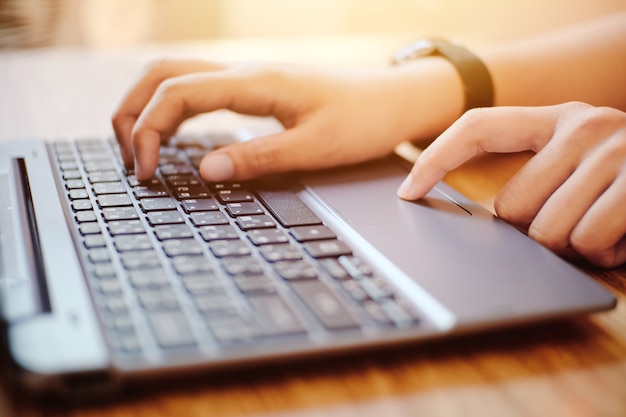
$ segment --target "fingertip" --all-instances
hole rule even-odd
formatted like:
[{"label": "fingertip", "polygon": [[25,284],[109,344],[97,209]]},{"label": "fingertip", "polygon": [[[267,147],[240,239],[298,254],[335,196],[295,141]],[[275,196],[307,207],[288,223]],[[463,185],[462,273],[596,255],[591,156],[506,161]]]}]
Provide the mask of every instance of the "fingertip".
[{"label": "fingertip", "polygon": [[214,152],[216,153],[211,153],[205,156],[201,162],[200,169],[200,174],[205,180],[213,182],[221,182],[233,179],[234,175],[234,165],[230,156],[224,152]]},{"label": "fingertip", "polygon": [[133,146],[135,176],[139,180],[145,180],[151,178],[154,174],[158,165],[159,153],[160,150],[161,136],[157,131],[150,129],[141,129],[143,130],[134,131],[132,136],[133,138],[132,142]]}]

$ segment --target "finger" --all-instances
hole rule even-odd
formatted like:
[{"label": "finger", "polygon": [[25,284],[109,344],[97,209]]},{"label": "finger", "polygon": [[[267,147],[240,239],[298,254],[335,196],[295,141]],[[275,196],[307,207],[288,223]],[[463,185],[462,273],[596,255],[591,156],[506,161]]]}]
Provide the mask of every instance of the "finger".
[{"label": "finger", "polygon": [[[467,112],[440,136],[420,155],[407,178],[398,190],[399,197],[408,200],[415,200],[425,195],[449,171],[459,166],[477,154],[483,152],[512,152],[541,149],[552,135],[559,113],[553,108],[498,107],[500,108],[483,108],[473,109]],[[523,126],[523,128],[511,128],[516,126]]]},{"label": "finger", "polygon": [[[605,182],[603,186],[607,186],[612,179],[601,176],[608,173],[603,161],[612,155],[602,155],[603,146],[598,145],[613,135],[617,126],[622,122],[623,116],[616,117],[616,110],[599,108],[580,103],[568,103],[554,107],[560,112],[554,134],[540,152],[528,161],[502,189],[496,198],[494,206],[499,217],[523,230],[527,230],[532,222],[537,222],[536,216],[552,195],[557,195],[551,200],[561,202],[557,207],[562,208],[572,203],[579,208],[577,216],[582,215],[586,209],[581,206],[585,200],[572,195],[573,201],[569,201],[562,193],[573,193],[575,185],[570,185],[561,191],[557,191],[576,170],[576,180],[572,180],[571,184],[580,184],[594,181],[598,182],[602,177]],[[586,160],[587,156],[592,155],[596,146],[600,146],[600,152],[597,157]],[[593,199],[585,202],[590,205],[603,189],[596,189]],[[564,248],[555,242],[551,242],[551,247],[556,250]],[[590,196],[594,191],[585,189],[583,196]],[[547,218],[554,218],[557,214],[550,211]],[[573,215],[573,210],[568,210],[569,215]],[[571,227],[572,219],[568,219]],[[560,218],[564,223],[566,218]]]},{"label": "finger", "polygon": [[332,148],[318,146],[310,141],[313,129],[306,124],[277,134],[256,138],[249,141],[230,145],[204,156],[200,166],[200,172],[203,178],[209,181],[217,182],[231,180],[246,180],[269,174],[274,174],[297,170],[325,168],[338,164],[337,153],[333,153]]},{"label": "finger", "polygon": [[223,69],[222,65],[195,60],[174,61],[170,60],[162,60],[150,66],[149,68],[136,85],[129,91],[122,101],[112,118],[112,122],[113,128],[119,143],[123,160],[127,163],[132,162],[131,139],[131,132],[139,116],[159,85],[165,80],[169,78],[187,74],[205,71],[213,71]]},{"label": "finger", "polygon": [[578,253],[595,264],[604,267],[616,267],[626,262],[626,215],[623,208],[626,203],[626,173],[618,178],[602,195],[583,217],[572,232],[570,239],[573,249]]},{"label": "finger", "polygon": [[[543,245],[559,253],[563,254],[570,250],[570,236],[576,226],[614,181],[626,157],[626,152],[618,137],[616,142],[614,135],[604,141],[586,156],[564,182],[556,184],[557,188],[549,193],[549,196],[541,200],[541,206],[529,227],[528,234]],[[539,184],[530,183],[533,188],[540,188]],[[524,195],[524,200],[531,197]],[[617,238],[610,243],[615,244]],[[544,151],[549,150],[547,145]]]},{"label": "finger", "polygon": [[274,114],[277,89],[267,83],[255,81],[252,76],[236,69],[230,71],[190,74],[168,79],[160,84],[134,126],[132,134],[132,143],[135,159],[136,175],[138,179],[146,179],[153,175],[156,168],[158,152],[154,153],[157,144],[173,133],[184,120],[197,114],[220,109],[228,109],[240,113],[262,116]]}]

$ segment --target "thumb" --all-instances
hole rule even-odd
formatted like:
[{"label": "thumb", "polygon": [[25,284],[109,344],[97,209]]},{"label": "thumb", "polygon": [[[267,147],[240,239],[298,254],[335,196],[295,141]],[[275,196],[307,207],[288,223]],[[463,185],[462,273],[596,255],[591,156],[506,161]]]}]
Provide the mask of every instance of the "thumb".
[{"label": "thumb", "polygon": [[296,169],[309,167],[303,155],[311,154],[306,146],[297,146],[298,138],[298,129],[284,131],[271,135],[255,138],[248,141],[232,144],[211,152],[202,159],[199,169],[201,176],[206,180],[212,182],[237,181],[252,179],[264,175],[284,172]]}]

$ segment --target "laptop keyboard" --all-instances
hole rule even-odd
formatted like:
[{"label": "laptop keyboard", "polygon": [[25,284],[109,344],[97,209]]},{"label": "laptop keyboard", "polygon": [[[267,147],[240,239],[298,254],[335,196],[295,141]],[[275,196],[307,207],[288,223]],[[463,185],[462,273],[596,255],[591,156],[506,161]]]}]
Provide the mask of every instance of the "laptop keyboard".
[{"label": "laptop keyboard", "polygon": [[206,183],[200,178],[197,168],[210,143],[206,138],[173,138],[168,146],[162,146],[157,176],[142,183],[123,167],[117,145],[113,140],[58,141],[50,145],[60,182],[66,196],[68,216],[74,224],[74,235],[109,346],[119,356],[132,359],[150,352],[188,352],[193,349],[216,354],[236,345],[271,342],[276,339],[322,339],[333,333],[366,334],[408,328],[419,324],[418,315],[390,284],[364,261],[290,189],[257,188],[257,183]]}]

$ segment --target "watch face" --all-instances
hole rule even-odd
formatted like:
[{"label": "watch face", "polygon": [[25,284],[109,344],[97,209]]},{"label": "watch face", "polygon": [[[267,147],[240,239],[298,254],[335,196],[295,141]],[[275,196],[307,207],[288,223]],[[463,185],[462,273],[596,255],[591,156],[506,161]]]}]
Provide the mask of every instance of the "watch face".
[{"label": "watch face", "polygon": [[436,45],[431,39],[425,38],[413,42],[406,45],[400,48],[393,56],[393,63],[396,64],[409,60],[421,57],[432,55],[436,50]]}]

